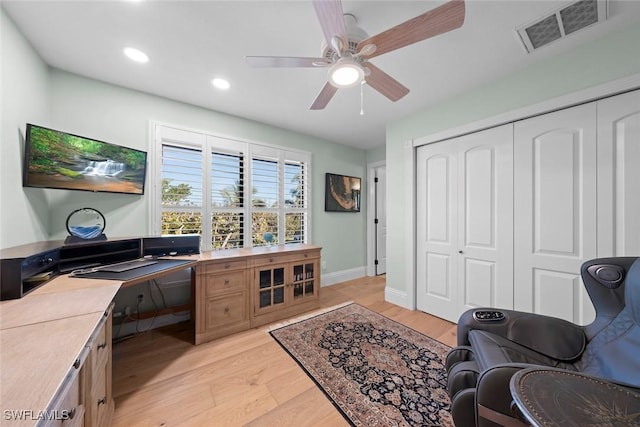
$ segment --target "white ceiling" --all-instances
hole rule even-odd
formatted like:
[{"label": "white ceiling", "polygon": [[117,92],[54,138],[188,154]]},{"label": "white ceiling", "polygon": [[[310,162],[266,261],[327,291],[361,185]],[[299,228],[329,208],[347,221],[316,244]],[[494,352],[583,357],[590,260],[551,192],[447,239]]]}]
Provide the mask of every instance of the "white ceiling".
[{"label": "white ceiling", "polygon": [[[235,115],[340,143],[366,149],[385,144],[385,124],[460,93],[492,82],[503,76],[561,54],[580,44],[591,42],[612,31],[640,21],[640,0],[609,0],[609,19],[529,54],[525,52],[515,32],[516,27],[528,24],[568,1],[537,0],[467,0],[465,21],[462,28],[375,58],[370,61],[412,90],[406,97],[394,103],[368,87],[364,88],[364,116],[360,116],[360,87],[339,90],[325,110],[311,111],[309,107],[326,82],[326,68],[250,68],[244,61],[244,55],[319,56],[323,35],[310,0],[262,1],[22,1],[2,0],[2,6],[47,64],[60,69],[106,82]],[[445,1],[345,1],[343,5],[344,12],[355,14],[362,29],[374,35],[440,5]],[[134,46],[146,52],[151,60],[145,64],[133,63],[122,54],[124,46]],[[224,92],[212,88],[211,81],[217,75],[231,81],[231,89]]]}]

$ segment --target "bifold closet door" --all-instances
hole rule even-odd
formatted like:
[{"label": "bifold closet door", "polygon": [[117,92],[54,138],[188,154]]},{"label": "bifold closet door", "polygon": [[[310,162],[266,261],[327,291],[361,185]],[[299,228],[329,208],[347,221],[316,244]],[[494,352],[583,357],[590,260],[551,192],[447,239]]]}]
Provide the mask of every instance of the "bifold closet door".
[{"label": "bifold closet door", "polygon": [[602,100],[598,103],[598,256],[640,256],[640,90]]},{"label": "bifold closet door", "polygon": [[481,306],[513,308],[513,126],[509,124],[442,142],[419,147],[417,151],[417,309],[456,322],[464,309]]},{"label": "bifold closet door", "polygon": [[515,124],[514,132],[515,270],[514,293],[514,309],[563,318],[569,321],[583,324],[591,321],[595,313],[581,280],[580,269],[582,262],[596,257],[597,228],[596,181],[596,103],[592,103],[520,121]]},{"label": "bifold closet door", "polygon": [[457,142],[446,141],[419,147],[416,154],[417,161],[416,170],[417,183],[416,188],[416,228],[417,232],[416,251],[416,306],[420,310],[451,321],[457,321],[458,308],[457,251],[458,238],[457,221],[458,151]]}]

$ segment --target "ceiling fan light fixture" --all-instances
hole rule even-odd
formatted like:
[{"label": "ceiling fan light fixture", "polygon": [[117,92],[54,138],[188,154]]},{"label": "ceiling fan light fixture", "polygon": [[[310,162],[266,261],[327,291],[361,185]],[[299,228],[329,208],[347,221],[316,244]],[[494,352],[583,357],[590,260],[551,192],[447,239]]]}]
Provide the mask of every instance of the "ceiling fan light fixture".
[{"label": "ceiling fan light fixture", "polygon": [[330,69],[328,74],[330,83],[335,87],[340,88],[345,88],[352,87],[360,83],[364,78],[364,71],[361,65],[355,61],[349,58],[340,58]]}]

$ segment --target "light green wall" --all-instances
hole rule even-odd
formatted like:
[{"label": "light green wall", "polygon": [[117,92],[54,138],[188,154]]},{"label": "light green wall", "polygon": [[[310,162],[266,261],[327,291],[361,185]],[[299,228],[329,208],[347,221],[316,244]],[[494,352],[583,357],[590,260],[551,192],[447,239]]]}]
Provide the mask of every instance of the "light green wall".
[{"label": "light green wall", "polygon": [[367,159],[367,164],[377,163],[386,160],[386,149],[385,144],[368,150],[367,151],[366,155]]},{"label": "light green wall", "polygon": [[324,177],[326,172],[365,177],[367,156],[365,151],[249,120],[123,88],[54,69],[48,69],[12,23],[6,26],[3,12],[2,47],[2,110],[12,109],[10,117],[2,117],[2,168],[0,175],[2,186],[2,238],[0,244],[2,248],[43,240],[63,239],[66,235],[65,222],[68,214],[75,209],[88,206],[97,208],[105,215],[107,222],[106,235],[112,237],[148,235],[149,195],[140,196],[26,188],[21,187],[24,123],[31,122],[117,144],[148,151],[150,121],[157,121],[242,139],[304,150],[312,153],[311,183],[312,187],[312,243],[323,247],[322,257],[327,267],[324,274],[365,267],[366,261],[366,200],[362,201],[362,213],[324,213]]},{"label": "light green wall", "polygon": [[546,100],[640,72],[640,24],[635,24],[621,31],[577,48],[560,56],[508,76],[493,83],[450,99],[438,105],[418,112],[388,125],[386,150],[388,187],[387,285],[400,291],[407,291],[407,273],[405,267],[406,258],[413,255],[406,252],[407,240],[412,237],[405,234],[405,210],[408,205],[404,191],[392,191],[404,188],[405,170],[405,144],[410,140],[487,118]]},{"label": "light green wall", "polygon": [[1,7],[0,10],[0,50],[1,54],[0,67],[0,124],[0,248],[13,246],[28,242],[48,239],[49,218],[45,191],[37,190],[26,192],[22,190],[22,161],[24,150],[24,133],[26,122],[33,121],[45,124],[49,121],[50,102],[49,89],[49,74],[47,66],[34,51]]}]

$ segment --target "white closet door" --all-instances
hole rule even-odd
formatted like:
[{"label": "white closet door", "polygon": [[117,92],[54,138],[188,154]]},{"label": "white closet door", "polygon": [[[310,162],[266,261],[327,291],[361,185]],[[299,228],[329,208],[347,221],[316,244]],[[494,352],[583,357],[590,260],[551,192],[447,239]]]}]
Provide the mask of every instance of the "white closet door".
[{"label": "white closet door", "polygon": [[596,104],[592,103],[521,121],[515,124],[514,152],[515,256],[514,309],[548,315],[583,324],[591,321],[595,313],[582,283],[579,272],[582,262],[596,257]]},{"label": "white closet door", "polygon": [[458,309],[457,264],[457,201],[456,197],[458,176],[457,167],[458,148],[456,142],[445,142],[418,147],[416,155],[417,159],[416,172],[417,177],[416,214],[417,229],[416,256],[416,303],[419,310],[453,321],[457,321]]},{"label": "white closet door", "polygon": [[458,201],[458,275],[460,303],[458,307],[458,315],[468,308],[485,307],[513,308],[513,125],[509,124],[458,138],[459,164]]},{"label": "white closet door", "polygon": [[417,305],[418,309],[455,322],[463,311],[471,307],[485,306],[513,308],[513,159],[512,154],[513,126],[510,124],[442,142],[421,147],[417,150]]},{"label": "white closet door", "polygon": [[598,256],[640,256],[640,89],[632,92],[606,99],[598,102]]}]

